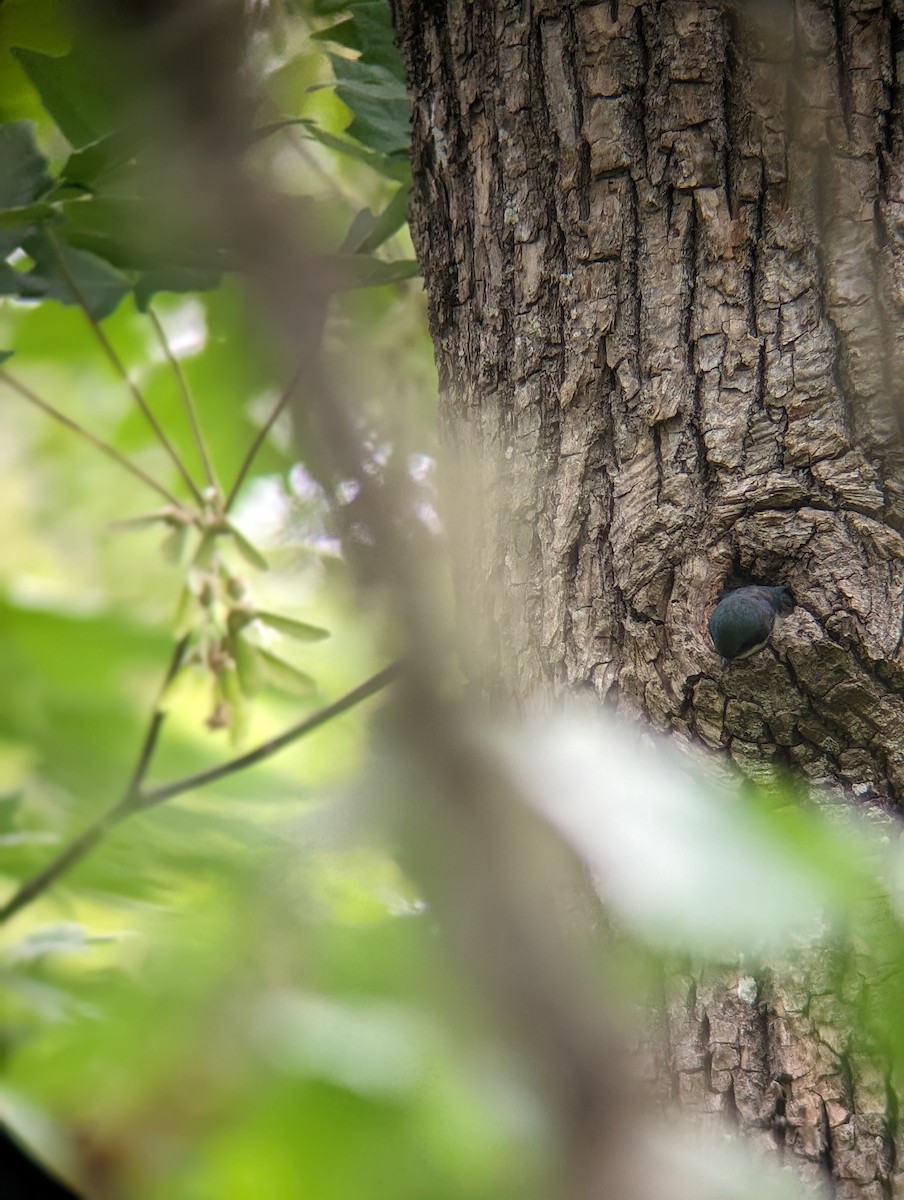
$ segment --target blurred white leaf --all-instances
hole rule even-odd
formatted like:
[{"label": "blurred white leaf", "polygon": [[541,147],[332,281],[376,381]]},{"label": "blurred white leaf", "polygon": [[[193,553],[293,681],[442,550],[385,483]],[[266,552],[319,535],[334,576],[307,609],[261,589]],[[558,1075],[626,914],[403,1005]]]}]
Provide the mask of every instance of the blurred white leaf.
[{"label": "blurred white leaf", "polygon": [[273,1066],[287,1073],[312,1076],[365,1095],[393,1094],[410,1090],[423,1079],[436,1034],[430,1022],[420,1013],[390,1002],[350,1001],[286,990],[269,994],[258,1004],[254,1026],[256,1041],[264,1056]]},{"label": "blurred white leaf", "polygon": [[626,725],[580,716],[536,720],[503,738],[503,753],[527,800],[563,835],[593,871],[598,892],[619,916],[652,942],[714,954],[775,950],[822,933],[832,908],[829,882],[810,861],[802,860],[770,825],[737,796],[692,773],[687,761],[663,742]]},{"label": "blurred white leaf", "polygon": [[118,931],[114,933],[90,935],[85,927],[76,923],[63,922],[35,929],[10,949],[9,958],[12,963],[24,963],[52,954],[81,952],[93,946],[120,940],[131,935],[129,931]]},{"label": "blurred white leaf", "polygon": [[804,1163],[765,1155],[727,1130],[721,1136],[718,1131],[702,1131],[685,1123],[674,1125],[652,1125],[646,1132],[646,1153],[641,1156],[653,1175],[649,1195],[668,1196],[669,1200],[831,1200],[828,1187],[806,1182],[801,1175]]}]

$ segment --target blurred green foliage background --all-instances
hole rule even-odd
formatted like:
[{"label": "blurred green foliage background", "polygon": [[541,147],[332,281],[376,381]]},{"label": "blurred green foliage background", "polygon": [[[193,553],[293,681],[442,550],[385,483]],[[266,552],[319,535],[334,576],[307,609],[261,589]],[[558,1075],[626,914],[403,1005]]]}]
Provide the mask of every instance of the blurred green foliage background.
[{"label": "blurred green foliage background", "polygon": [[[361,767],[366,710],[350,712],[256,768],[132,819],[3,930],[2,1117],[40,1153],[93,1195],[226,1196],[493,1194],[510,1149],[530,1132],[531,1114],[477,1049],[464,1056],[430,1010],[438,983],[431,923],[390,853],[359,826],[348,789]],[[0,877],[5,898],[123,792],[170,655],[191,546],[176,560],[162,552],[166,526],[117,528],[115,522],[153,512],[159,498],[85,441],[3,386],[0,503]],[[97,52],[74,32],[64,4],[8,0],[0,8],[0,200],[8,213],[43,203],[81,291],[193,477],[204,479],[175,373],[137,290],[141,280],[174,264],[144,258],[142,227],[130,218],[130,154],[117,145],[119,111],[84,66]],[[266,646],[313,680],[297,689],[266,685],[246,706],[241,729],[210,730],[212,677],[203,664],[187,667],[173,691],[151,783],[191,773],[262,741],[353,686],[387,660],[382,617],[353,603],[346,569],[284,415],[261,447],[237,497],[236,521],[270,565],[258,571],[233,547],[222,552],[259,607],[329,630],[329,639],[309,644],[267,630]],[[373,236],[380,214],[406,186],[407,111],[398,61],[373,65],[371,87],[395,90],[391,110],[377,98],[378,152],[351,138],[369,129],[367,84],[359,116],[340,98],[327,50],[354,70],[345,22],[311,12],[291,12],[258,33],[253,49],[263,86],[261,126],[277,126],[254,151],[285,193],[298,196],[338,255],[347,237],[374,248],[350,261],[350,278],[403,279],[413,274],[403,207]],[[0,337],[10,374],[188,501],[190,497],[63,281],[21,286],[42,259],[43,226],[24,215],[5,224]],[[241,288],[219,271],[151,301],[190,388],[210,459],[226,490],[282,390]],[[433,457],[435,381],[418,282],[350,290],[336,299],[325,341],[366,411],[392,396],[421,455]],[[339,42],[311,38],[331,26]]]},{"label": "blurred green foliage background", "polygon": [[[0,5],[0,413],[0,903],[9,899],[126,790],[176,639],[191,634],[195,655],[165,694],[166,724],[149,773],[150,786],[200,771],[262,742],[354,687],[391,658],[395,637],[377,596],[357,596],[319,485],[285,413],[274,423],[243,479],[229,528],[199,554],[200,529],[167,518],[129,525],[160,505],[143,482],[27,398],[36,396],[150,475],[187,511],[195,501],[103,344],[106,337],[201,492],[209,483],[181,388],[184,375],[216,478],[227,493],[284,390],[247,297],[223,260],[194,261],[181,228],[151,229],[119,79],[61,0],[4,0]],[[91,1196],[201,1200],[546,1196],[555,1191],[553,1131],[522,1062],[481,1010],[379,816],[396,783],[370,752],[369,699],[266,761],[123,821],[81,862],[3,925],[0,1116],[46,1161]],[[798,808],[786,789],[733,805],[669,761],[663,768],[574,724],[516,736],[511,757],[553,822],[612,883],[609,899],[626,932],[600,965],[630,1008],[686,948],[715,961],[812,940],[815,921],[857,1044],[892,1078],[904,1043],[898,1019],[904,975],[899,853],[893,839],[834,825]],[[342,284],[330,310],[323,351],[367,427],[400,429],[432,530],[435,375],[407,226],[407,98],[383,2],[266,5],[250,48],[261,95],[252,159],[300,209]],[[762,1176],[730,1164],[698,1196],[764,1196]],[[253,659],[247,678],[232,659],[212,665],[211,645]],[[612,867],[648,845],[623,887]],[[588,820],[559,818],[570,788]],[[234,606],[263,617],[229,625]]]}]

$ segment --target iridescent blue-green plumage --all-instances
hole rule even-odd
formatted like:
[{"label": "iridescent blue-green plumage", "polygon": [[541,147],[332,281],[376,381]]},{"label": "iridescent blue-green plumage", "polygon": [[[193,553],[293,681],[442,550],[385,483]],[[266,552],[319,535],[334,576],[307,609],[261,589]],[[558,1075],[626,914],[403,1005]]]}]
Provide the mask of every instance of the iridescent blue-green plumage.
[{"label": "iridescent blue-green plumage", "polygon": [[794,607],[795,601],[789,589],[781,586],[752,585],[723,592],[709,620],[709,632],[716,650],[725,659],[744,658],[762,649],[768,642],[776,617],[787,615]]}]

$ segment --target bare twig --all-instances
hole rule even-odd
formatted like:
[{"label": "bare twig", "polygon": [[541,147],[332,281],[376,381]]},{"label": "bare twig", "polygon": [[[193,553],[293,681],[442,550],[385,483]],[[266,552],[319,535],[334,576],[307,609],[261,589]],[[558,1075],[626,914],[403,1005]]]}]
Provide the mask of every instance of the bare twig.
[{"label": "bare twig", "polygon": [[[0,910],[1,925],[42,894],[101,843],[114,828],[131,815],[148,810],[174,797],[239,772],[266,759],[387,687],[400,674],[401,664],[397,662],[389,665],[334,702],[247,753],[218,766],[144,792],[140,788],[154,753],[165,715],[158,700],[131,778],[121,799],[92,823],[38,874],[24,884]],[[179,669],[187,640],[183,638],[177,646],[160,695]]]},{"label": "bare twig", "polygon": [[93,312],[78,284],[68,267],[55,235],[47,229],[45,234],[60,273],[76,302],[84,314],[107,357],[123,381],[162,446],[173,462],[198,504],[204,504],[201,493],[147,402],[142,392],[135,383]]},{"label": "bare twig", "polygon": [[92,433],[76,421],[59,410],[5,370],[0,370],[0,381],[59,423],[76,433],[135,476],[177,508],[183,507],[178,498],[163,485],[157,482],[140,467],[102,439]]},{"label": "bare twig", "polygon": [[279,398],[268,418],[258,431],[241,465],[225,502],[225,512],[229,511],[233,505],[241,487],[259,450],[273,426],[290,401],[300,380],[301,374],[301,367],[299,367]]},{"label": "bare twig", "polygon": [[202,431],[189,384],[178,358],[173,352],[162,324],[156,312],[149,306],[147,311],[163,351],[175,375],[208,483],[220,494],[221,491]]}]

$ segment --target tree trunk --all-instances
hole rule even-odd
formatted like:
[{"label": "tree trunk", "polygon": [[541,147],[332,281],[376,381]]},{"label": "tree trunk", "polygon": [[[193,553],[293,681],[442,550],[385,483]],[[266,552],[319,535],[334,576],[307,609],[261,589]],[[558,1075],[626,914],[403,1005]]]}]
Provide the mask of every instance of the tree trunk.
[{"label": "tree trunk", "polygon": [[[904,462],[899,425],[904,358],[904,133],[901,123],[904,23],[903,0],[614,0],[593,4],[547,0],[394,0],[413,103],[414,236],[428,291],[441,394],[461,619],[475,651],[472,673],[520,697],[540,688],[592,689],[603,702],[724,752],[749,775],[783,765],[820,787],[858,801],[895,804],[904,787],[902,600],[904,588]],[[749,981],[735,976],[677,981],[669,1008],[667,1059],[674,1095],[703,1111],[720,1111],[832,1175],[843,1197],[904,1196],[904,1174],[896,1175],[896,1105],[883,1080],[855,1067],[854,1040],[833,1027],[830,999],[816,980]],[[707,637],[706,621],[721,587],[748,582],[788,585],[799,603],[761,654],[723,666]]]}]

